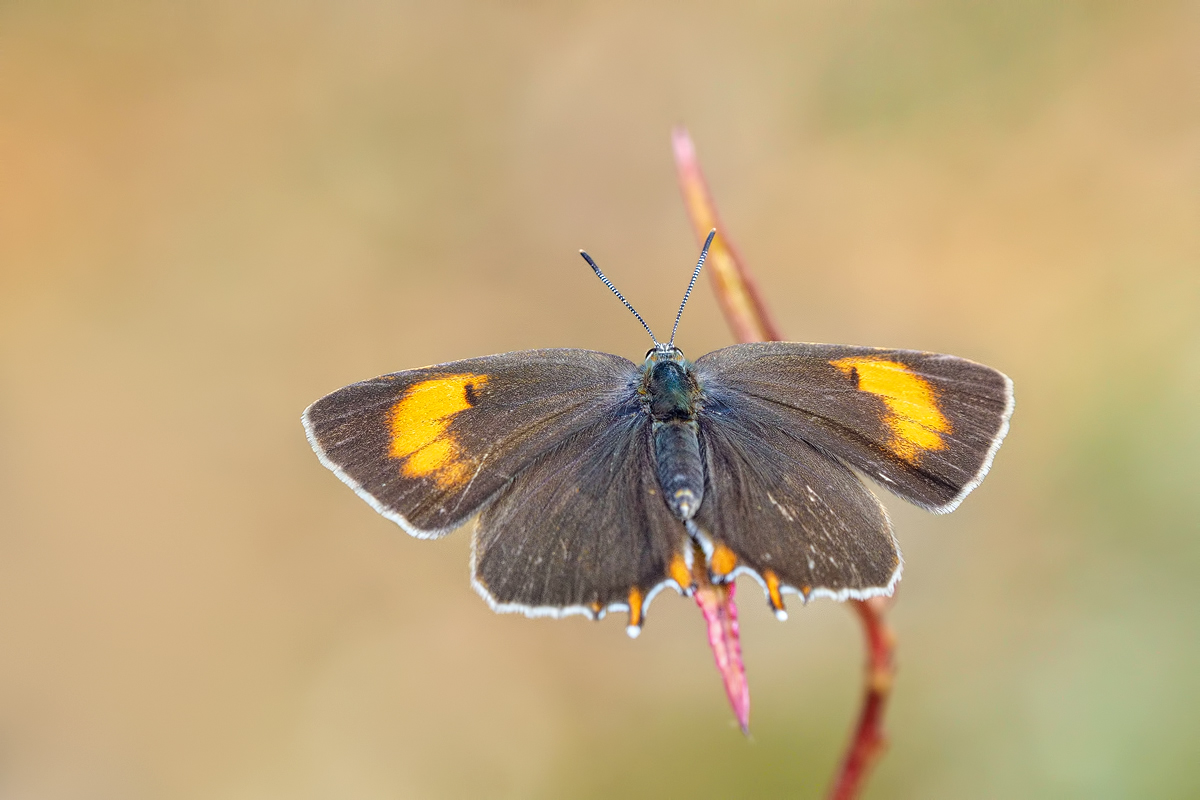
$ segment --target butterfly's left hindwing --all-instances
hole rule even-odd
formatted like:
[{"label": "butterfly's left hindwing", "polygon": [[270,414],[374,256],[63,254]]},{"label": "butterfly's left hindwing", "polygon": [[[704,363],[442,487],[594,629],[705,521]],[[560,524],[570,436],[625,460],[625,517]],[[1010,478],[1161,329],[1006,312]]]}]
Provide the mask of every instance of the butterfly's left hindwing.
[{"label": "butterfly's left hindwing", "polygon": [[641,626],[644,611],[656,592],[667,584],[681,590],[691,584],[685,526],[673,516],[663,498],[655,469],[649,419],[635,397],[629,404],[591,426],[577,432],[525,469],[480,515],[473,550],[473,578],[477,589],[496,610],[519,611],[531,616],[579,613],[597,617],[612,609],[629,609],[631,633]]},{"label": "butterfly's left hindwing", "polygon": [[420,538],[434,537],[457,527],[497,494],[530,463],[607,417],[633,394],[638,374],[636,364],[617,356],[585,350],[556,349],[524,351],[467,360],[391,374],[347,386],[317,401],[305,411],[303,419],[310,441],[322,462],[384,515]]}]

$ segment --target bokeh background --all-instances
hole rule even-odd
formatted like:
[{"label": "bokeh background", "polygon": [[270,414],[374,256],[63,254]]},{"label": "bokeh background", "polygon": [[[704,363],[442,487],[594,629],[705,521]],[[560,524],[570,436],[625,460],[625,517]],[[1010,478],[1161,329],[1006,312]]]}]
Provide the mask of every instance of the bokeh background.
[{"label": "bokeh background", "polygon": [[[776,623],[751,584],[740,594],[753,712],[751,740],[736,731],[693,604],[661,595],[640,640],[627,640],[621,623],[494,616],[469,587],[467,530],[437,542],[414,541],[372,511],[316,462],[298,420],[308,402],[352,380],[444,360],[536,346],[581,346],[641,357],[645,335],[576,256],[586,246],[654,326],[668,327],[698,250],[675,187],[668,135],[674,123],[690,127],[723,215],[786,333],[795,339],[921,348],[964,355],[1007,371],[1018,389],[1013,428],[988,480],[953,516],[933,518],[888,499],[908,563],[894,610],[900,671],[888,722],[893,744],[869,788],[871,798],[1178,798],[1200,796],[1200,599],[1200,6],[1193,2],[620,2],[63,2],[0,3],[0,797],[27,799],[809,797],[821,795],[857,712],[862,652],[855,616],[825,600]],[[685,315],[679,341],[692,356],[731,342],[706,283]]]}]

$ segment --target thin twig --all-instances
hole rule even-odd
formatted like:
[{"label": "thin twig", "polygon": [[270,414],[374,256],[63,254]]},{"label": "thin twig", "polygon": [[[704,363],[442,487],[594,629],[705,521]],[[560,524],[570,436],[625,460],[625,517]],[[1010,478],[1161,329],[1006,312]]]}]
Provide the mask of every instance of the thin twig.
[{"label": "thin twig", "polygon": [[697,159],[691,138],[684,128],[673,130],[675,160],[684,201],[693,226],[702,242],[713,228],[719,232],[708,253],[709,273],[726,320],[738,341],[743,342],[778,340],[783,338],[762,299],[755,281],[731,243],[719,218]]},{"label": "thin twig", "polygon": [[711,582],[703,553],[695,546],[692,575],[694,583],[693,597],[705,620],[710,644],[718,670],[721,674],[728,698],[743,733],[749,735],[750,697],[740,645],[738,619],[735,597],[736,584],[732,582],[715,584]]},{"label": "thin twig", "polygon": [[[672,136],[675,159],[682,194],[695,232],[702,241],[713,227],[719,231],[709,255],[713,285],[726,320],[739,342],[778,340],[783,338],[765,306],[752,275],[733,247],[720,220],[699,164],[691,138],[686,129],[676,128]],[[883,597],[864,601],[850,600],[863,625],[866,648],[866,676],[862,706],[857,724],[832,782],[829,797],[833,800],[851,800],[860,794],[867,775],[886,747],[883,719],[894,676],[893,658],[896,637],[884,618],[889,603]]]},{"label": "thin twig", "polygon": [[893,657],[896,638],[885,617],[888,604],[884,598],[873,598],[865,601],[852,601],[863,623],[867,654],[867,672],[864,696],[857,726],[845,752],[829,794],[830,800],[851,800],[859,795],[864,785],[867,775],[886,747],[886,734],[883,728],[883,718],[894,675]]}]

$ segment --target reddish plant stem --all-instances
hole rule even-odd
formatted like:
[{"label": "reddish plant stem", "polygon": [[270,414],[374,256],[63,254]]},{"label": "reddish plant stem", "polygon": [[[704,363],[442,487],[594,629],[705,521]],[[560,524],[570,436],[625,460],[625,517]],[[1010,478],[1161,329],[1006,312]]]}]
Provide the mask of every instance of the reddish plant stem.
[{"label": "reddish plant stem", "polygon": [[[671,136],[682,195],[697,237],[702,241],[714,227],[719,231],[709,254],[710,276],[726,320],[739,342],[778,340],[783,338],[767,309],[751,273],[732,245],[720,220],[696,155],[694,145],[686,129],[676,128]],[[893,681],[895,637],[885,618],[889,600],[884,598],[874,598],[866,601],[850,600],[863,625],[866,648],[866,677],[862,705],[858,721],[833,780],[829,796],[833,800],[850,800],[859,796],[868,774],[887,746],[883,720]]]},{"label": "reddish plant stem", "polygon": [[[704,573],[701,578],[698,574],[693,596],[705,619],[710,643],[718,669],[722,676],[728,699],[743,733],[748,735],[750,701],[748,685],[741,654],[737,611],[734,599],[736,586],[733,582],[714,584],[708,580],[707,567],[702,566],[696,573]],[[699,563],[703,565],[702,554]]]},{"label": "reddish plant stem", "polygon": [[694,228],[702,243],[712,229],[717,228],[718,234],[710,249],[707,262],[708,271],[725,318],[739,342],[779,340],[783,338],[762,299],[755,280],[734,248],[721,222],[696,156],[692,140],[684,128],[676,128],[671,136],[683,199]]},{"label": "reddish plant stem", "polygon": [[830,800],[851,800],[859,795],[869,771],[886,747],[886,735],[883,729],[883,716],[890,693],[894,674],[893,657],[896,637],[884,618],[888,603],[885,598],[873,598],[865,601],[852,601],[863,624],[867,648],[867,677],[862,706],[855,731],[849,743],[829,794]]}]

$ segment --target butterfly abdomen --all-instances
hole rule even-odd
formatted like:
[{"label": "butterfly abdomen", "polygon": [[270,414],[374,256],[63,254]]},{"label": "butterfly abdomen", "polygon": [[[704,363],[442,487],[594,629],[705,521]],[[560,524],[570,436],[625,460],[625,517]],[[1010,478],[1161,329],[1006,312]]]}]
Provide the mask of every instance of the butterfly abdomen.
[{"label": "butterfly abdomen", "polygon": [[652,418],[655,457],[658,477],[666,502],[677,518],[686,522],[697,512],[703,497],[704,469],[698,437],[698,425],[695,418],[695,400],[698,394],[697,384],[689,368],[678,360],[658,360],[647,367],[644,388]]},{"label": "butterfly abdomen", "polygon": [[696,422],[673,420],[666,422],[654,422],[653,429],[658,478],[669,507],[680,520],[690,519],[698,509],[703,496],[704,474],[698,439],[698,427]]}]

